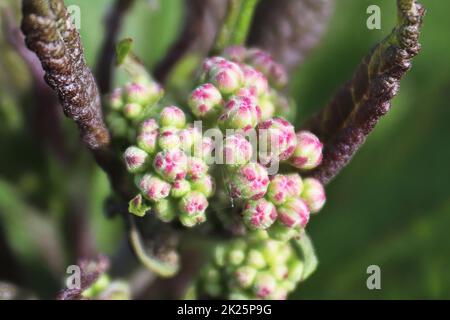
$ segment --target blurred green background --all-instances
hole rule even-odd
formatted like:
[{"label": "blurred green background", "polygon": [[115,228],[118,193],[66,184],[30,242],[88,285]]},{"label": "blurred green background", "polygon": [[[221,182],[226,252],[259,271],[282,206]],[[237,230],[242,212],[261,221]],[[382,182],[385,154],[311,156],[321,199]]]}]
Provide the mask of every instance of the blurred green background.
[{"label": "blurred green background", "polygon": [[[320,264],[315,274],[301,286],[293,298],[346,299],[389,299],[450,298],[450,142],[450,107],[450,44],[448,40],[450,1],[421,0],[427,9],[421,40],[423,51],[414,61],[413,69],[402,82],[400,93],[394,100],[392,111],[381,122],[351,163],[328,187],[328,204],[322,212],[311,220],[309,232],[315,244]],[[62,229],[73,226],[66,221],[74,207],[80,209],[79,198],[84,199],[81,211],[88,212],[98,250],[111,254],[120,242],[122,229],[120,219],[108,220],[103,216],[103,202],[109,192],[106,178],[92,163],[90,157],[77,140],[77,134],[69,120],[62,120],[71,160],[68,166],[63,165],[45,149],[35,142],[29,123],[32,99],[26,96],[29,86],[24,66],[10,51],[0,52],[0,144],[0,227],[5,241],[10,244],[10,254],[15,257],[22,277],[9,275],[25,286],[38,289],[45,297],[61,284],[54,280],[75,257],[65,249],[72,244]],[[395,0],[338,0],[329,28],[323,40],[291,80],[291,91],[300,108],[298,123],[327,103],[338,87],[351,76],[356,66],[375,44],[387,35],[395,24],[396,15]],[[122,36],[134,38],[138,55],[151,67],[162,57],[179,30],[182,19],[182,0],[139,1],[128,18]],[[75,4],[81,7],[81,33],[89,65],[93,65],[103,36],[102,18],[111,0],[67,0],[66,4]],[[382,10],[382,31],[366,29],[367,6],[378,4]],[[381,290],[368,290],[366,286],[367,268],[370,264],[381,267]],[[60,246],[49,249],[50,239],[59,239]],[[3,251],[1,265],[8,265],[7,251]],[[43,261],[53,260],[50,270]]]}]

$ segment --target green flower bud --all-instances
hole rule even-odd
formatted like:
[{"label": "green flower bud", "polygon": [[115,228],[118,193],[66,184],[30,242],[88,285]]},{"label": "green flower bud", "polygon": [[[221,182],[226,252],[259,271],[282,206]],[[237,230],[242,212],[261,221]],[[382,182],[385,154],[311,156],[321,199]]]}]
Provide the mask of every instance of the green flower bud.
[{"label": "green flower bud", "polygon": [[141,114],[143,110],[143,108],[140,104],[134,103],[129,103],[125,105],[123,110],[125,117],[131,120],[138,119]]},{"label": "green flower bud", "polygon": [[133,146],[132,146],[128,148],[127,149],[124,154],[124,158],[127,169],[130,173],[135,173],[142,172],[147,168],[148,162],[148,154],[143,150],[137,147]]},{"label": "green flower bud", "polygon": [[151,208],[151,207],[143,198],[141,194],[138,194],[137,196],[132,199],[129,203],[129,212],[136,215],[136,216],[143,217]]},{"label": "green flower bud", "polygon": [[213,177],[209,175],[207,175],[203,177],[202,178],[191,181],[191,186],[193,191],[194,190],[202,193],[208,198],[212,197],[214,194],[216,189],[216,185]]},{"label": "green flower bud", "polygon": [[274,277],[277,281],[283,280],[288,278],[289,272],[289,270],[286,264],[280,263],[271,266],[270,271]]},{"label": "green flower bud", "polygon": [[138,147],[145,151],[149,154],[153,154],[156,152],[157,146],[158,137],[158,133],[157,131],[155,132],[143,132],[138,135],[137,139],[137,143]]},{"label": "green flower bud", "polygon": [[256,269],[250,266],[242,266],[238,268],[237,268],[235,272],[234,273],[234,280],[235,282],[240,288],[245,289],[249,288],[252,286],[255,279],[257,273]]},{"label": "green flower bud", "polygon": [[299,235],[299,231],[293,228],[288,227],[278,221],[277,221],[268,229],[268,233],[270,237],[272,239],[284,242],[288,241],[293,238]]},{"label": "green flower bud", "polygon": [[122,109],[124,104],[123,96],[123,92],[121,88],[117,88],[113,90],[113,91],[107,98],[107,104],[110,109],[118,111]]},{"label": "green flower bud", "polygon": [[217,245],[214,250],[213,256],[214,258],[214,262],[217,266],[222,267],[225,265],[226,259],[227,250],[225,246],[221,245]]},{"label": "green flower bud", "polygon": [[161,128],[159,134],[158,139],[158,143],[159,147],[163,150],[169,150],[176,149],[180,148],[181,144],[180,138],[179,135],[179,129],[171,127],[163,127],[165,128]]},{"label": "green flower bud", "polygon": [[176,206],[171,200],[167,199],[162,199],[155,204],[155,212],[157,217],[162,221],[167,223],[173,221],[173,220],[177,215],[177,208]]},{"label": "green flower bud", "polygon": [[221,276],[218,270],[210,266],[210,267],[206,268],[204,272],[204,288],[206,292],[209,296],[214,297],[220,296],[221,292],[222,294]]},{"label": "green flower bud", "polygon": [[288,266],[289,271],[288,274],[288,280],[293,283],[297,283],[301,281],[303,274],[304,269],[304,265],[302,261],[298,259],[291,261]]},{"label": "green flower bud", "polygon": [[191,191],[191,185],[188,181],[184,180],[177,180],[172,184],[171,195],[172,197],[177,198],[181,198],[185,195]]},{"label": "green flower bud", "polygon": [[316,179],[312,178],[308,178],[304,180],[304,188],[301,196],[308,206],[311,212],[312,213],[316,213],[320,211],[323,207],[326,201],[326,196],[324,188],[322,184]]},{"label": "green flower bud", "polygon": [[258,269],[262,269],[267,265],[263,254],[259,251],[255,249],[250,249],[247,256],[246,260],[246,264],[254,268]]},{"label": "green flower bud", "polygon": [[240,248],[232,248],[228,253],[228,263],[234,266],[237,266],[242,264],[245,259],[246,256],[244,250],[243,250]]},{"label": "green flower bud", "polygon": [[186,124],[186,117],[183,111],[179,108],[175,106],[169,106],[164,108],[161,112],[160,117],[160,123],[162,127],[174,127],[179,129],[183,128]]},{"label": "green flower bud", "polygon": [[179,219],[182,225],[188,228],[191,228],[200,224],[206,221],[206,217],[204,213],[202,213],[195,215],[190,215],[185,213],[181,213],[179,217]]},{"label": "green flower bud", "polygon": [[253,291],[256,296],[263,299],[268,298],[272,294],[273,294],[276,288],[276,281],[274,277],[268,272],[261,272],[256,275],[254,282]]}]

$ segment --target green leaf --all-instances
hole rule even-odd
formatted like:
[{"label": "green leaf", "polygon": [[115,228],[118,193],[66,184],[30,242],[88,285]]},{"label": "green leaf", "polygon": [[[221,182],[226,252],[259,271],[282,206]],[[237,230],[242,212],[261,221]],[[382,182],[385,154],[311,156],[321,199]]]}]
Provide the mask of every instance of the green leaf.
[{"label": "green leaf", "polygon": [[304,281],[312,275],[316,269],[318,265],[318,259],[315,253],[315,249],[314,248],[311,240],[305,232],[299,240],[293,240],[294,244],[298,251],[302,259],[304,264],[304,268],[301,282]]},{"label": "green leaf", "polygon": [[122,40],[118,43],[116,50],[117,60],[117,65],[122,65],[125,61],[127,57],[131,54],[131,52],[133,45],[133,41],[131,38],[127,38]]}]

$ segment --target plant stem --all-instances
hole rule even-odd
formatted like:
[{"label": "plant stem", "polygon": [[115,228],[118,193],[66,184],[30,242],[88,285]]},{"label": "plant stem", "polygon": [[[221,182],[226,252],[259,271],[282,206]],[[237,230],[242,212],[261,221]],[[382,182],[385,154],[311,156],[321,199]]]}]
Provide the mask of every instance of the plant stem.
[{"label": "plant stem", "polygon": [[230,0],[227,17],[217,38],[214,52],[220,52],[228,46],[235,45],[242,45],[246,40],[256,6],[259,0]]}]

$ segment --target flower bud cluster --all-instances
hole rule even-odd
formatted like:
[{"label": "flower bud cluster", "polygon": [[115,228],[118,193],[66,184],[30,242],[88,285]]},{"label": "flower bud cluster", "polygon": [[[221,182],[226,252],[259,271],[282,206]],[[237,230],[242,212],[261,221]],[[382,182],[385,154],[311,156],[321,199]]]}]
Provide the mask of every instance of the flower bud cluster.
[{"label": "flower bud cluster", "polygon": [[[234,133],[226,136],[219,152],[223,157],[226,170],[226,178],[230,196],[243,202],[242,214],[246,225],[252,230],[267,230],[273,238],[284,241],[299,235],[308,222],[311,213],[318,212],[325,203],[325,192],[319,181],[310,179],[305,183],[298,173],[276,174],[268,170],[281,162],[288,163],[299,170],[311,170],[320,164],[322,157],[322,144],[312,133],[305,131],[295,132],[294,126],[282,117],[273,117],[275,108],[264,115],[260,107],[266,103],[271,91],[268,78],[271,79],[270,84],[279,87],[285,85],[286,74],[281,66],[275,62],[267,53],[254,49],[247,50],[241,47],[232,47],[225,50],[224,57],[213,57],[206,60],[203,65],[203,79],[206,83],[200,86],[192,92],[188,103],[193,114],[200,119],[208,121],[210,126],[218,126],[224,133],[231,129]],[[258,140],[256,147],[249,137],[252,131]]]},{"label": "flower bud cluster", "polygon": [[129,204],[129,211],[139,216],[145,215],[148,210],[153,209],[158,218],[165,222],[170,222],[177,218],[185,227],[192,227],[206,220],[205,212],[209,204],[207,199],[213,195],[215,190],[215,183],[213,178],[209,173],[209,167],[205,160],[210,151],[211,144],[206,139],[202,139],[201,133],[194,127],[186,124],[186,117],[184,112],[176,106],[169,106],[162,109],[158,121],[152,118],[146,119],[140,124],[135,146],[128,147],[124,154],[125,163],[129,172],[135,175],[135,183],[140,192]]},{"label": "flower bud cluster", "polygon": [[155,104],[159,102],[165,92],[160,85],[156,82],[145,79],[140,79],[137,81],[128,83],[123,87],[116,88],[106,99],[106,104],[108,108],[106,119],[108,125],[114,137],[132,139],[135,134],[134,127],[147,116],[149,112]]},{"label": "flower bud cluster", "polygon": [[230,243],[216,246],[212,261],[202,270],[196,288],[199,294],[214,298],[239,299],[260,299],[283,300],[294,290],[302,279],[304,267],[303,262],[289,242],[284,242],[273,240],[262,234],[252,235],[248,241],[240,240],[235,240]]}]

